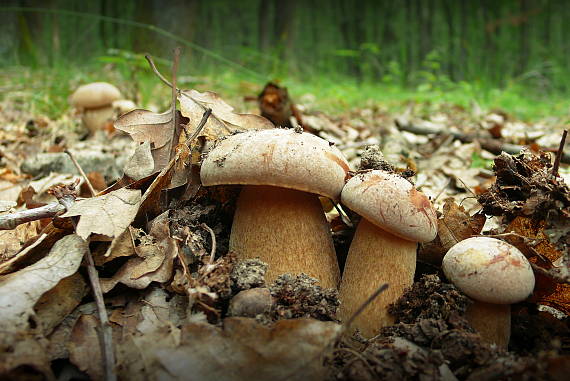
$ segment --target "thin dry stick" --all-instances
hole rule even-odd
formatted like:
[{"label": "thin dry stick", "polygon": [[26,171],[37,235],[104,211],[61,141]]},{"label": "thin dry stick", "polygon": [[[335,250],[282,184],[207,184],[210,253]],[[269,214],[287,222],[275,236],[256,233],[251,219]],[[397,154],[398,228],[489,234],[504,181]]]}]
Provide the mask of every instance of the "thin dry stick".
[{"label": "thin dry stick", "polygon": [[88,274],[91,285],[96,303],[101,326],[102,345],[101,345],[104,358],[105,380],[108,381],[116,381],[117,379],[115,368],[115,357],[113,345],[112,328],[109,322],[102,291],[97,271],[95,267],[94,261],[90,250],[88,249],[85,254],[87,261],[87,266]]},{"label": "thin dry stick", "polygon": [[52,218],[66,210],[64,206],[59,202],[54,202],[38,208],[19,211],[10,214],[0,215],[0,230],[10,230],[14,229],[19,225],[44,218]]},{"label": "thin dry stick", "polygon": [[146,54],[145,57],[151,67],[151,68],[157,77],[164,83],[168,86],[172,88],[173,86],[158,70],[150,54]]},{"label": "thin dry stick", "polygon": [[186,145],[189,146],[191,142],[195,139],[202,130],[204,127],[208,119],[212,113],[212,109],[208,108],[207,108],[204,113],[201,120],[196,129],[193,133],[186,141]]},{"label": "thin dry stick", "polygon": [[178,136],[177,131],[178,131],[177,118],[176,102],[177,100],[178,90],[176,86],[177,78],[177,73],[180,55],[181,51],[179,47],[176,47],[173,52],[172,77],[172,83],[171,114],[172,132],[173,136],[171,137],[170,144],[170,158],[174,157],[174,140],[175,136]]},{"label": "thin dry stick", "polygon": [[339,214],[340,217],[342,222],[346,224],[348,227],[352,228],[355,226],[354,225],[347,214],[342,209],[338,204],[333,201],[334,200],[329,199]]},{"label": "thin dry stick", "polygon": [[209,265],[212,265],[214,261],[216,250],[216,239],[214,231],[206,224],[202,222],[201,227],[208,231],[211,237],[212,244],[211,249],[210,257],[209,261]]},{"label": "thin dry stick", "polygon": [[[87,270],[97,307],[99,318],[101,325],[101,350],[104,358],[105,380],[108,381],[116,381],[117,377],[115,371],[115,358],[113,346],[112,332],[112,328],[109,323],[107,312],[105,306],[103,295],[98,275],[91,252],[88,248],[85,254],[87,265]],[[64,197],[59,198],[60,194],[58,193],[53,193],[67,210],[72,206],[73,202]],[[71,220],[75,228],[77,228],[76,222],[72,219]]]},{"label": "thin dry stick", "polygon": [[73,155],[70,151],[66,149],[64,152],[69,156],[72,162],[81,175],[84,179],[89,189],[91,194],[93,197],[97,195],[97,191],[95,190],[87,176]]},{"label": "thin dry stick", "polygon": [[553,165],[552,171],[552,175],[556,177],[559,175],[558,170],[559,170],[559,166],[563,155],[564,150],[565,142],[568,132],[568,130],[564,130],[562,136],[557,153],[556,154],[555,161]]},{"label": "thin dry stick", "polygon": [[388,289],[389,285],[387,283],[382,285],[365,301],[349,319],[345,324],[344,322],[345,328],[349,328],[359,314],[360,315],[365,309],[371,303],[383,292],[387,289]]}]

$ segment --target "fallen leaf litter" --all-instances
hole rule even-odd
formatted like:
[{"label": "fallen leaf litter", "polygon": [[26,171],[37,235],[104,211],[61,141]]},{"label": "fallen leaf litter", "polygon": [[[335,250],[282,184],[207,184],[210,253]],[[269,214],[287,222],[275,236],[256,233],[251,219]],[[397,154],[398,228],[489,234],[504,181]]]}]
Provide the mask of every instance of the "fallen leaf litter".
[{"label": "fallen leaf litter", "polygon": [[[65,214],[23,224],[3,236],[0,257],[0,312],[2,328],[0,375],[15,378],[39,374],[49,379],[66,372],[99,380],[106,372],[104,357],[98,344],[98,315],[91,293],[87,293],[85,268],[78,269],[88,237],[105,296],[119,378],[182,379],[191,374],[198,379],[318,379],[341,380],[405,379],[483,380],[488,379],[558,379],[568,371],[570,344],[570,302],[568,246],[570,242],[570,196],[565,165],[555,174],[548,154],[528,150],[516,155],[503,153],[495,157],[484,150],[472,137],[504,144],[536,144],[552,148],[560,131],[544,128],[531,135],[519,133],[529,126],[498,113],[476,115],[450,108],[410,110],[397,120],[379,107],[363,108],[335,118],[284,100],[286,119],[338,145],[354,170],[380,169],[401,174],[433,199],[439,213],[437,238],[419,248],[415,284],[389,309],[397,321],[368,341],[358,334],[342,336],[337,314],[340,303],[337,290],[320,288],[317,281],[304,274],[283,274],[270,284],[265,283],[266,264],[255,259],[240,261],[228,250],[231,225],[239,186],[199,187],[197,180],[200,158],[218,139],[239,131],[273,127],[258,115],[238,114],[215,93],[187,90],[176,93],[182,109],[173,124],[172,109],[161,115],[137,109],[114,123],[142,146],[130,144],[127,136],[116,134],[110,139],[102,131],[89,138],[92,148],[107,144],[106,153],[122,155],[130,174],[119,184],[89,199],[78,199]],[[518,247],[533,265],[538,283],[532,298],[513,306],[511,339],[508,353],[483,342],[464,317],[470,300],[442,277],[441,258],[453,244],[480,233],[502,239]],[[9,126],[0,133],[8,148],[2,160],[7,169],[0,173],[0,199],[8,203],[1,217],[9,216],[22,190],[31,184],[36,193],[27,193],[25,204],[55,201],[41,196],[53,181],[75,182],[70,173],[55,174],[42,186],[23,173],[22,141],[38,154],[61,142],[26,127],[25,114],[2,122]],[[347,208],[327,210],[341,267],[359,218]],[[190,139],[208,106],[213,111],[195,140]],[[402,125],[429,128],[430,138],[405,131]],[[469,144],[450,138],[449,133],[470,136]],[[59,121],[33,122],[47,129]],[[145,148],[128,161],[125,146],[129,152]],[[63,145],[79,150],[70,136]],[[485,166],[494,158],[494,169]],[[52,168],[63,169],[58,161]],[[66,258],[52,262],[64,253]]]}]

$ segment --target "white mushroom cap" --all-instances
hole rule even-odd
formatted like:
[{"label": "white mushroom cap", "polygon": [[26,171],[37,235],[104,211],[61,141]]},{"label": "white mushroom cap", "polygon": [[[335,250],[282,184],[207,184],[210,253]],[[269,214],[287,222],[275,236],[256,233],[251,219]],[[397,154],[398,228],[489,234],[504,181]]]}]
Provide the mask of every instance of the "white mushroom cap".
[{"label": "white mushroom cap", "polygon": [[434,208],[427,196],[420,192],[408,181],[400,176],[381,170],[372,170],[372,171],[360,173],[347,182],[342,191],[341,197],[342,203],[378,227],[404,239],[416,242],[427,242],[433,240],[437,234],[437,216]]},{"label": "white mushroom cap", "polygon": [[447,253],[443,259],[443,271],[449,280],[468,296],[478,301],[496,304],[510,304],[522,301],[532,293],[535,283],[535,278],[531,267],[525,256],[515,247],[503,241],[487,237],[474,237],[462,241],[453,246]]},{"label": "white mushroom cap", "polygon": [[111,105],[113,101],[117,100],[121,98],[121,93],[114,85],[104,82],[96,82],[80,86],[72,95],[70,101],[73,106],[86,109],[95,108]]},{"label": "white mushroom cap", "polygon": [[348,164],[342,153],[335,147],[330,145],[328,141],[308,133],[300,133],[290,129],[267,129],[269,130],[250,131],[233,135],[222,141],[212,149],[202,164],[201,171],[202,184],[207,186],[225,184],[267,185],[299,190],[317,194],[338,200],[346,178],[349,168]]}]

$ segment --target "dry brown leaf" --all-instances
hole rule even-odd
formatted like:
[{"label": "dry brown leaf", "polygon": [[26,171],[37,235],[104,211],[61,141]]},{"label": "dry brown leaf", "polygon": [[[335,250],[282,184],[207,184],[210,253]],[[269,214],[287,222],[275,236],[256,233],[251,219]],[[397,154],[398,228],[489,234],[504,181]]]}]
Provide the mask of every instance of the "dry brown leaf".
[{"label": "dry brown leaf", "polygon": [[[551,243],[544,231],[546,225],[546,221],[535,221],[529,217],[517,216],[511,222],[505,229],[505,233],[514,233],[521,237],[511,236],[506,236],[505,239],[524,253],[531,262],[538,264],[547,269],[553,267],[553,263],[562,256],[562,253],[557,249],[555,245]],[[528,245],[532,240],[532,247]],[[523,240],[524,236],[528,240]]]},{"label": "dry brown leaf", "polygon": [[325,351],[336,339],[342,326],[331,322],[323,322],[310,319],[293,319],[279,321],[271,328],[258,324],[255,319],[243,318],[226,318],[221,329],[209,324],[189,324],[182,328],[182,341],[180,347],[158,349],[153,352],[165,372],[160,374],[167,380],[187,380],[190,373],[196,380],[243,381],[257,380],[261,381],[292,380],[316,380],[324,378],[323,356]]},{"label": "dry brown leaf", "polygon": [[438,220],[438,235],[433,241],[421,245],[419,259],[438,265],[441,265],[442,258],[452,246],[463,240],[479,234],[484,226],[486,218],[481,214],[469,215],[462,206],[456,204],[452,198],[447,198],[444,203],[443,214]]},{"label": "dry brown leaf", "polygon": [[79,273],[76,273],[71,276],[63,279],[52,289],[47,292],[39,299],[34,308],[38,325],[44,334],[48,336],[59,323],[70,313],[77,307],[83,298],[88,292],[87,284]]},{"label": "dry brown leaf", "polygon": [[40,221],[33,221],[16,226],[16,229],[5,231],[0,231],[0,264],[10,259],[16,255],[26,241],[36,236],[40,228]]},{"label": "dry brown leaf", "polygon": [[125,175],[136,181],[140,180],[146,177],[151,175],[154,171],[155,165],[151,150],[150,142],[146,141],[136,147],[135,151],[127,163],[124,169]]},{"label": "dry brown leaf", "polygon": [[187,90],[181,92],[178,98],[180,105],[182,115],[190,120],[188,126],[190,135],[197,126],[207,108],[212,109],[212,114],[208,120],[201,134],[211,140],[215,140],[237,131],[242,131],[254,129],[263,129],[274,128],[274,125],[267,119],[258,115],[250,114],[239,114],[234,112],[232,107],[228,104],[216,93],[207,91],[202,93],[195,90]]},{"label": "dry brown leaf", "polygon": [[75,324],[71,333],[69,345],[68,343],[70,361],[82,371],[88,374],[91,380],[103,380],[104,371],[103,366],[103,360],[100,349],[98,332],[99,326],[98,319],[92,315],[82,315]]},{"label": "dry brown leaf", "polygon": [[68,277],[76,272],[88,247],[86,242],[77,235],[68,235],[57,242],[47,256],[32,265],[14,273],[0,277],[0,331],[16,332],[20,330],[25,330],[29,327],[30,319],[34,314],[33,308],[42,295],[56,286],[61,279]]},{"label": "dry brown leaf", "polygon": [[120,236],[115,237],[108,249],[103,253],[93,252],[94,260],[96,265],[100,266],[108,262],[120,257],[126,257],[130,256],[135,255],[135,253],[132,235],[133,226],[129,226],[129,228],[119,235]]},{"label": "dry brown leaf", "polygon": [[121,283],[129,287],[137,289],[145,289],[152,281],[163,283],[169,280],[172,276],[174,258],[177,256],[177,246],[175,240],[170,237],[168,215],[168,210],[151,222],[150,234],[156,241],[154,246],[158,252],[147,258],[143,258],[137,257],[129,259],[117,272],[111,279],[101,279],[101,285],[104,293],[109,291],[116,286],[116,284]]},{"label": "dry brown leaf", "polygon": [[92,233],[101,234],[110,237],[117,237],[132,223],[139,209],[141,201],[141,194],[140,190],[132,190],[123,188],[104,195],[78,201],[61,217],[67,217],[80,216],[79,222],[77,226],[77,234],[86,240]]},{"label": "dry brown leaf", "polygon": [[174,135],[174,124],[172,120],[172,109],[160,114],[145,110],[138,109],[129,112],[121,116],[114,124],[115,128],[127,132],[135,142],[140,143],[148,142],[151,144],[152,154],[154,161],[154,168],[153,173],[160,170],[169,162]]},{"label": "dry brown leaf", "polygon": [[[513,234],[508,234],[503,238],[523,252],[530,262],[546,270],[552,269],[556,266],[554,264],[563,255],[549,239],[547,235],[544,231],[546,225],[546,221],[534,221],[529,217],[524,217],[518,216],[511,222],[505,230],[506,233],[515,233]],[[570,314],[570,285],[558,283],[553,279],[542,274],[536,273],[536,285],[531,300],[534,302],[552,307],[567,314]]]},{"label": "dry brown leaf", "polygon": [[68,343],[69,343],[72,330],[80,316],[87,314],[95,315],[97,312],[96,302],[92,302],[81,305],[76,308],[69,314],[65,318],[55,329],[52,334],[49,335],[49,345],[47,349],[48,356],[51,360],[68,358],[69,354]]}]

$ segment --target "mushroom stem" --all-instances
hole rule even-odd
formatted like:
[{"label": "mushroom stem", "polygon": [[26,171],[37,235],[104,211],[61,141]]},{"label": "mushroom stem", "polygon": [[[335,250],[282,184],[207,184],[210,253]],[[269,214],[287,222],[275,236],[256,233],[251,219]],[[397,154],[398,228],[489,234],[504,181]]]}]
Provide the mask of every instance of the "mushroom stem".
[{"label": "mushroom stem", "polygon": [[265,281],[272,282],[283,273],[299,274],[304,273],[319,280],[321,287],[338,288],[340,273],[329,227],[317,195],[300,191],[276,187],[245,185],[242,190],[238,199],[230,239],[230,248],[240,259],[251,258],[258,258],[269,265]]},{"label": "mushroom stem", "polygon": [[494,304],[476,301],[467,308],[466,317],[472,326],[481,336],[484,341],[491,344],[495,344],[500,348],[507,350],[510,337],[511,319],[511,311],[510,304]]},{"label": "mushroom stem", "polygon": [[395,302],[403,293],[406,288],[412,286],[416,265],[416,253],[417,243],[400,238],[377,227],[364,218],[359,223],[350,247],[340,286],[340,299],[342,303],[340,309],[340,316],[343,321],[347,321],[352,315],[381,284],[388,283],[388,289],[377,297],[354,321],[353,328],[359,328],[364,337],[371,337],[378,333],[379,328],[392,324],[395,320],[387,311],[388,305]]}]

